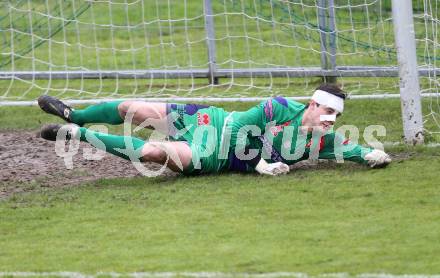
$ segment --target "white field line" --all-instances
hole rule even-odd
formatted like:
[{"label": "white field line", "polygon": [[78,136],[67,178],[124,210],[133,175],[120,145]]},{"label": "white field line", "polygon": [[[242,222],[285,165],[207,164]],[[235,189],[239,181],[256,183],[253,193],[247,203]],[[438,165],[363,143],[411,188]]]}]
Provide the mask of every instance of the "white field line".
[{"label": "white field line", "polygon": [[76,272],[0,272],[0,277],[66,277],[79,278],[110,277],[158,278],[179,277],[204,278],[231,278],[235,277],[264,278],[289,277],[300,278],[310,278],[314,277],[321,278],[353,278],[351,277],[360,278],[440,278],[440,275],[410,274],[404,274],[398,275],[383,273],[368,273],[352,275],[345,273],[333,273],[317,275],[309,275],[304,273],[290,272],[255,273],[235,273],[213,272],[141,272],[127,273],[105,272],[99,272],[95,274],[87,274]]}]

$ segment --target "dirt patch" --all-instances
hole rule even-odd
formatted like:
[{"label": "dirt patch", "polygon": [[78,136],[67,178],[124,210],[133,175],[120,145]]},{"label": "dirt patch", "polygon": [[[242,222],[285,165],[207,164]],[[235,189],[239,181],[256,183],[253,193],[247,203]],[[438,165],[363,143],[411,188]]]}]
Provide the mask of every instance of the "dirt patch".
[{"label": "dirt patch", "polygon": [[[73,158],[73,168],[69,170],[65,166],[63,158],[58,156],[55,151],[55,142],[47,141],[37,136],[37,132],[19,131],[14,131],[10,132],[0,132],[0,198],[3,198],[13,193],[32,189],[32,186],[25,186],[23,185],[36,184],[45,187],[56,187],[76,185],[81,183],[105,178],[128,177],[142,176],[138,170],[128,161],[107,153],[101,160],[89,160],[84,158],[83,153],[85,147],[90,148],[90,145],[81,142],[77,153]],[[150,169],[159,169],[160,165],[150,164],[145,165]],[[178,175],[167,170],[162,175]]]}]

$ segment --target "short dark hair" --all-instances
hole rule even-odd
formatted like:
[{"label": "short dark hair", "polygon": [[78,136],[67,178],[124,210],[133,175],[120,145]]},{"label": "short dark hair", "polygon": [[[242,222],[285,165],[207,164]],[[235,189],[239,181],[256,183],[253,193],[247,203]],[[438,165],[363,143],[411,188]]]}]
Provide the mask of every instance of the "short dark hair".
[{"label": "short dark hair", "polygon": [[343,99],[344,101],[346,98],[346,93],[341,89],[339,85],[330,83],[324,83],[315,89],[317,90],[321,90],[327,92]]}]

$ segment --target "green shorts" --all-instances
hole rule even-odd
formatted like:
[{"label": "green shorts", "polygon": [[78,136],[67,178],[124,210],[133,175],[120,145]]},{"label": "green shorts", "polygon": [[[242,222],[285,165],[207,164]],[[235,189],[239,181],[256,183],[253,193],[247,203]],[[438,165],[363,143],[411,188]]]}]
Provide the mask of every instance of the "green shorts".
[{"label": "green shorts", "polygon": [[183,173],[187,175],[192,175],[200,173],[212,173],[221,171],[227,169],[229,163],[228,150],[221,149],[222,141],[222,137],[225,127],[225,121],[230,114],[221,108],[195,104],[167,104],[167,111],[170,133],[169,132],[170,140],[187,142],[191,149],[192,153],[192,162],[190,166],[184,169]]}]

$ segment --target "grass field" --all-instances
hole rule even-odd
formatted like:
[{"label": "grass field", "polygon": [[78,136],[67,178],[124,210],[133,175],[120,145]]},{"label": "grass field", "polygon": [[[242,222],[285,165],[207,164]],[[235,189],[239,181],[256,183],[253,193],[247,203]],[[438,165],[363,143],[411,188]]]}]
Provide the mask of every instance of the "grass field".
[{"label": "grass field", "polygon": [[0,204],[1,234],[1,250],[0,264],[3,271],[76,271],[86,273],[107,272],[178,271],[266,272],[289,271],[316,274],[340,272],[352,273],[434,274],[440,272],[438,239],[440,226],[437,170],[440,165],[440,158],[437,154],[425,155],[392,165],[387,170],[373,171],[347,166],[308,171],[298,171],[283,177],[272,178],[231,174],[216,176],[171,179],[155,178],[104,180],[67,189],[49,190],[15,196]]},{"label": "grass field", "polygon": [[[440,165],[439,148],[396,146],[388,149],[396,161],[386,169],[372,170],[353,164],[326,164],[295,170],[285,176],[272,178],[253,175],[228,174],[192,177],[176,177],[103,179],[72,186],[45,187],[34,180],[32,185],[17,183],[15,187],[27,187],[30,191],[13,194],[0,201],[0,271],[10,272],[19,271],[37,272],[68,271],[92,274],[100,272],[115,272],[119,273],[180,271],[201,272],[252,273],[285,271],[306,273],[312,275],[343,272],[353,275],[364,273],[418,274],[435,274],[440,272],[439,253],[439,220],[438,169]],[[382,141],[393,141],[399,138],[401,122],[388,120],[399,113],[399,101],[352,102],[348,104],[347,112],[341,119],[341,124],[349,122],[362,128],[366,123],[383,124],[389,132]],[[1,108],[0,127],[3,133],[15,130],[33,130],[46,122],[54,122],[53,118],[42,113],[36,108]],[[250,104],[229,104],[228,109],[246,109]],[[365,117],[359,117],[355,112],[363,109]],[[16,117],[7,119],[8,114]],[[117,126],[112,132],[120,131]]]},{"label": "grass field", "polygon": [[[0,175],[0,276],[25,276],[12,273],[21,272],[38,276],[61,276],[62,272],[80,273],[79,277],[105,272],[105,277],[143,272],[158,272],[160,277],[169,277],[171,273],[196,272],[198,277],[211,277],[207,273],[227,273],[247,278],[251,274],[290,272],[324,277],[330,273],[346,273],[346,277],[368,273],[399,275],[440,275],[440,197],[439,192],[440,146],[439,124],[440,100],[434,97],[423,99],[423,108],[427,142],[435,146],[403,146],[400,102],[396,99],[368,100],[347,100],[345,113],[338,119],[337,127],[346,124],[355,125],[362,133],[368,125],[383,125],[387,132],[379,141],[397,144],[385,147],[395,161],[385,169],[372,170],[352,163],[326,163],[295,169],[285,176],[272,177],[228,173],[190,177],[167,175],[155,178],[137,177],[78,179],[87,174],[75,169],[55,172],[49,187],[44,176],[27,181],[11,180],[4,182]],[[202,5],[196,0],[125,1],[131,5],[121,5],[122,1],[50,1],[18,1],[12,17],[8,17],[10,1],[0,2],[0,71],[19,70],[123,70],[153,68],[160,69],[207,68],[205,35],[203,31]],[[218,65],[223,68],[266,66],[320,66],[320,60],[315,1],[222,0],[214,1]],[[221,86],[210,87],[206,79],[122,80],[0,80],[0,100],[32,100],[44,93],[67,98],[82,98],[140,96],[229,96],[310,95],[322,80],[318,78],[238,78],[220,80]],[[394,65],[393,40],[389,1],[383,1],[383,13],[376,14],[374,6],[381,1],[341,1],[337,5],[355,4],[350,11],[338,11],[339,49],[338,65]],[[17,150],[30,149],[36,140],[34,133],[42,124],[60,121],[34,107],[0,107],[0,135],[13,134],[24,137],[14,146]],[[345,90],[353,94],[398,93],[398,78],[338,78]],[[420,16],[416,22],[419,65],[429,62],[426,56],[435,54],[436,24],[425,26]],[[0,171],[13,162],[19,166],[26,165],[32,170],[43,167],[35,162],[36,152],[20,158],[5,152],[9,144],[0,137]],[[51,37],[51,42],[25,51],[61,24],[60,17],[87,6],[75,22]],[[14,21],[16,62],[6,62],[10,57],[8,18]],[[245,110],[256,103],[212,103],[228,110]],[[434,77],[421,79],[421,87],[427,91],[436,90],[438,81]],[[416,13],[424,13],[423,5],[431,1],[414,1]],[[35,37],[26,35],[31,13]],[[109,133],[121,133],[121,126],[109,126]],[[47,12],[46,4],[52,7],[50,20],[41,15]],[[66,177],[81,180],[69,184]],[[31,3],[34,8],[32,13],[25,12]],[[55,164],[62,160],[58,157],[48,162]],[[63,5],[64,15],[60,15],[59,5]],[[429,10],[436,19],[438,12]],[[48,145],[46,150],[53,151],[53,145]],[[75,3],[75,9],[65,3]],[[361,135],[359,143],[366,144]]]}]

